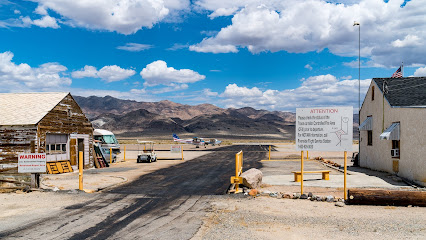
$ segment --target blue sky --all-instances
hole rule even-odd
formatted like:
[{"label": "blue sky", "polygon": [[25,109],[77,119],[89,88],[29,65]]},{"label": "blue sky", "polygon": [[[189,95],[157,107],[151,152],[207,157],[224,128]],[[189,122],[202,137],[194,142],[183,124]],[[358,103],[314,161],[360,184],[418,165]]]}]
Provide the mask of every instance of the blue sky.
[{"label": "blue sky", "polygon": [[249,106],[258,109],[293,111],[298,107],[333,106],[353,106],[356,112],[358,105],[358,26],[353,26],[354,20],[361,23],[361,101],[372,78],[377,77],[389,77],[404,61],[404,76],[426,76],[426,6],[424,0],[388,0],[349,1],[293,0],[284,1],[276,0],[197,0],[193,1],[181,0],[91,0],[48,0],[16,1],[0,0],[0,92],[70,91],[73,95],[88,96],[110,96],[141,101],[153,101],[168,100],[185,104],[211,103],[221,107],[242,107]]}]

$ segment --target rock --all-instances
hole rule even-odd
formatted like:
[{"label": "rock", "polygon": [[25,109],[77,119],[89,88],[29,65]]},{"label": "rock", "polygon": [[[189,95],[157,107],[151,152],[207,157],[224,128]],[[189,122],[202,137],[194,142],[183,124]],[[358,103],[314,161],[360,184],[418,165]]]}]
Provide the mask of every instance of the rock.
[{"label": "rock", "polygon": [[316,196],[316,200],[319,201],[323,201],[323,197],[319,196]]},{"label": "rock", "polygon": [[269,196],[272,197],[276,198],[278,195],[278,193],[269,193]]},{"label": "rock", "polygon": [[311,193],[310,191],[308,194],[308,197],[312,197],[313,195],[312,191]]},{"label": "rock", "polygon": [[56,187],[52,190],[55,192],[61,190],[57,187]]},{"label": "rock", "polygon": [[293,198],[293,194],[291,193],[285,193],[281,196],[284,198],[288,198],[289,199]]},{"label": "rock", "polygon": [[280,193],[278,193],[277,196],[278,199],[283,198],[283,195]]},{"label": "rock", "polygon": [[334,197],[330,195],[326,197],[326,201],[329,202],[333,202],[334,201]]},{"label": "rock", "polygon": [[258,190],[256,189],[252,189],[251,191],[250,189],[249,195],[252,196],[256,196],[258,194]]},{"label": "rock", "polygon": [[342,202],[337,202],[336,201],[335,206],[341,207],[344,207],[346,205]]},{"label": "rock", "polygon": [[301,196],[301,194],[299,193],[294,193],[293,196],[294,199],[299,199]]},{"label": "rock", "polygon": [[306,199],[309,197],[305,194],[301,194],[300,199]]},{"label": "rock", "polygon": [[247,187],[252,189],[256,189],[260,187],[262,183],[262,179],[263,175],[261,171],[255,168],[252,168],[242,173],[241,176],[243,179],[243,185]]}]

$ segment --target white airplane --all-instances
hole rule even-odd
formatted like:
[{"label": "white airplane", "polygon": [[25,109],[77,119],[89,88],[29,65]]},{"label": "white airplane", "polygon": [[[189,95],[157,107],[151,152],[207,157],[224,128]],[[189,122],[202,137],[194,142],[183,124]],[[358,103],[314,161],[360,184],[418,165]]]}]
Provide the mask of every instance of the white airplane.
[{"label": "white airplane", "polygon": [[179,142],[183,143],[196,145],[196,148],[199,148],[199,146],[213,145],[220,145],[220,143],[223,142],[216,139],[212,139],[208,141],[206,141],[202,138],[196,137],[188,139],[181,139],[175,134],[173,134],[173,138],[175,142]]}]

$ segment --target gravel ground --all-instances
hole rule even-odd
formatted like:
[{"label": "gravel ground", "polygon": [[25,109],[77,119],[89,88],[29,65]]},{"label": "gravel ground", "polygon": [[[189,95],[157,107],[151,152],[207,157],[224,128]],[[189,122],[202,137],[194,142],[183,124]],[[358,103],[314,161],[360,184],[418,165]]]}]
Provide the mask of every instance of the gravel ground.
[{"label": "gravel ground", "polygon": [[310,201],[308,200],[278,199],[266,196],[255,197],[247,197],[239,195],[230,195],[228,196],[217,196],[211,201],[212,206],[204,220],[203,225],[193,239],[313,239],[422,239],[426,239],[426,208],[414,207],[368,206],[351,206],[337,207],[334,203]]}]

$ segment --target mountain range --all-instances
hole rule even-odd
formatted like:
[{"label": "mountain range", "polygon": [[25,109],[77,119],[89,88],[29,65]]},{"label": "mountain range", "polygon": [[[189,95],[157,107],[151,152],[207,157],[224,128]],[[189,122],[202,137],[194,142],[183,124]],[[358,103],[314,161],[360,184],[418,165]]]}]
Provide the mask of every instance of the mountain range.
[{"label": "mountain range", "polygon": [[256,136],[268,139],[294,139],[295,113],[275,111],[259,110],[249,107],[237,109],[231,108],[226,109],[215,106],[211,104],[202,104],[193,106],[176,103],[167,100],[158,102],[139,102],[131,100],[124,100],[115,98],[110,96],[102,97],[93,96],[89,97],[73,96],[78,103],[95,128],[101,128],[109,130],[121,137],[138,137],[145,136],[170,137],[172,133],[176,133],[186,136],[203,136],[229,138],[236,138]]}]

